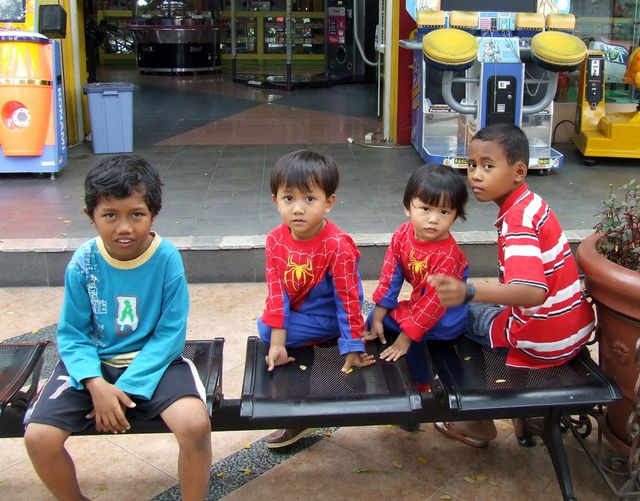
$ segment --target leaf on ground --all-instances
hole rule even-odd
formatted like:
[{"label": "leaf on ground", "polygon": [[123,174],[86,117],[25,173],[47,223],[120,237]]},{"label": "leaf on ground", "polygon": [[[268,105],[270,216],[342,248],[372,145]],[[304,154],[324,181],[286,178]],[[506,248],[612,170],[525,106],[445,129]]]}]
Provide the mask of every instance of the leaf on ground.
[{"label": "leaf on ground", "polygon": [[487,482],[489,483],[488,484],[492,486],[496,486],[499,484],[496,482],[491,480]]},{"label": "leaf on ground", "polygon": [[177,219],[175,223],[177,224],[180,224],[180,221],[178,220]]},{"label": "leaf on ground", "polygon": [[216,477],[221,478],[225,476],[225,473],[221,471],[216,473]]},{"label": "leaf on ground", "polygon": [[299,368],[303,371],[307,370],[307,366],[303,365],[300,365]]},{"label": "leaf on ground", "polygon": [[247,449],[251,449],[252,447],[251,443],[246,445],[242,448]]},{"label": "leaf on ground", "polygon": [[63,221],[65,222],[63,223],[67,224],[72,223],[72,220],[69,220],[67,219]]},{"label": "leaf on ground", "polygon": [[471,360],[471,356],[465,356],[464,359],[464,361],[468,361]]},{"label": "leaf on ground", "polygon": [[499,384],[505,383],[507,381],[504,379],[497,379],[495,382]]},{"label": "leaf on ground", "polygon": [[390,429],[394,426],[393,425],[387,424],[388,425],[383,425],[384,428]]},{"label": "leaf on ground", "polygon": [[357,474],[379,473],[387,473],[387,472],[380,470],[376,469],[372,469],[364,467],[357,467],[353,468],[352,473]]},{"label": "leaf on ground", "polygon": [[512,428],[511,426],[507,424],[504,424],[500,426],[500,429],[503,430],[511,430]]},{"label": "leaf on ground", "polygon": [[247,468],[241,470],[243,474],[248,475],[252,474],[254,470]]},{"label": "leaf on ground", "polygon": [[475,479],[477,480],[475,481],[481,482],[485,481],[487,478],[488,477],[484,474],[480,473],[481,474],[476,475]]},{"label": "leaf on ground", "polygon": [[466,482],[471,483],[475,483],[476,481],[474,477],[465,476],[464,479]]},{"label": "leaf on ground", "polygon": [[38,331],[38,329],[34,329],[31,331],[32,334],[36,334]]},{"label": "leaf on ground", "polygon": [[452,497],[449,495],[445,494],[445,495],[440,496],[440,499],[445,500],[452,500]]},{"label": "leaf on ground", "polygon": [[324,432],[324,436],[329,437],[331,437],[333,432],[331,431],[333,430],[325,430]]},{"label": "leaf on ground", "polygon": [[399,461],[395,460],[393,462],[392,460],[392,464],[395,468],[399,469],[401,469],[403,468],[403,464]]},{"label": "leaf on ground", "polygon": [[418,456],[417,459],[419,463],[423,464],[427,464],[428,460],[426,457],[422,456]]}]

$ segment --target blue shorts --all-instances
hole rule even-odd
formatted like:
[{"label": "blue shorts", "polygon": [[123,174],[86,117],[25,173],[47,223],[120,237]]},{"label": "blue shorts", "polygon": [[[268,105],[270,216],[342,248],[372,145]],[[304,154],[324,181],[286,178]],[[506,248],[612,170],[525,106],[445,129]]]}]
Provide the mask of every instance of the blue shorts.
[{"label": "blue shorts", "polygon": [[496,305],[481,303],[469,303],[466,328],[464,335],[469,339],[484,346],[491,347],[491,341],[490,334],[493,321],[506,307]]},{"label": "blue shorts", "polygon": [[[86,419],[85,415],[92,411],[93,405],[90,393],[85,389],[78,390],[69,386],[69,375],[63,363],[59,361],[36,400],[27,411],[24,421],[26,425],[33,423],[47,424],[72,433],[79,433],[95,423],[95,419]],[[167,368],[150,400],[131,397],[136,404],[135,408],[126,410],[126,416],[134,419],[147,420],[155,418],[178,399],[188,396],[194,396],[206,401],[205,389],[191,360],[180,357],[172,362]],[[118,368],[102,363],[101,368],[105,380],[114,384],[127,367]]]},{"label": "blue shorts", "polygon": [[[287,333],[285,346],[288,348],[306,346],[331,340],[340,337],[340,330],[337,318],[317,315],[311,315],[291,310],[287,318],[285,328]],[[260,338],[265,342],[270,343],[272,328],[264,323],[261,315],[257,321],[257,325]]]}]

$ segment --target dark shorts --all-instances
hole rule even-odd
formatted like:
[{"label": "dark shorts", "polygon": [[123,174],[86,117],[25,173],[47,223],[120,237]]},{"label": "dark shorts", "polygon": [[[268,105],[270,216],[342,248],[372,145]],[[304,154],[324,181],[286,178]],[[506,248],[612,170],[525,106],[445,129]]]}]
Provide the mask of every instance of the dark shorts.
[{"label": "dark shorts", "polygon": [[[505,308],[504,306],[480,303],[469,303],[466,328],[464,336],[477,343],[487,347],[492,348],[490,334],[493,321]],[[495,348],[501,350],[504,348]]]},{"label": "dark shorts", "polygon": [[[47,381],[38,398],[27,411],[24,424],[37,423],[50,425],[72,433],[80,432],[95,424],[95,419],[86,419],[85,415],[89,413],[93,407],[91,396],[87,389],[79,390],[69,387],[69,375],[63,363],[59,361],[52,374]],[[192,362],[181,357],[173,361],[166,370],[150,400],[131,398],[136,404],[136,408],[126,410],[126,416],[135,419],[148,420],[156,417],[173,403],[182,397],[193,396],[206,400],[204,387]],[[102,363],[101,368],[104,379],[113,384],[126,369],[113,367]]]}]

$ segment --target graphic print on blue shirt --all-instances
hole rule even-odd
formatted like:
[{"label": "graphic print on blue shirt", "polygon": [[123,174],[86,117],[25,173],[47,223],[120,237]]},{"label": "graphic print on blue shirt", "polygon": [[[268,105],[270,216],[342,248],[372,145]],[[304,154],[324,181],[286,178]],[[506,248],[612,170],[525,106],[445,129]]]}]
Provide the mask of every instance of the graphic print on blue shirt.
[{"label": "graphic print on blue shirt", "polygon": [[135,331],[137,328],[139,322],[137,297],[133,296],[116,296],[117,306],[116,335],[121,336],[125,336]]}]

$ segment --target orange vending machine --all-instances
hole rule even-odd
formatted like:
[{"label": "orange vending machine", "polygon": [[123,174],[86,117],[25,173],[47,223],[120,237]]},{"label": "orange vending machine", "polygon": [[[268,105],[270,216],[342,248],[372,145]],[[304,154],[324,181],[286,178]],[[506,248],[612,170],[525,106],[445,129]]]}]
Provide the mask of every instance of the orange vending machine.
[{"label": "orange vending machine", "polygon": [[55,174],[67,165],[66,128],[62,71],[59,43],[49,39],[40,33],[18,30],[0,31],[0,173],[19,172],[50,173]]}]

